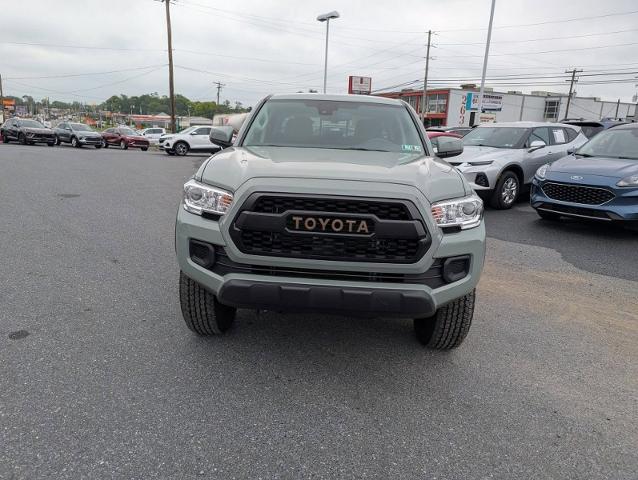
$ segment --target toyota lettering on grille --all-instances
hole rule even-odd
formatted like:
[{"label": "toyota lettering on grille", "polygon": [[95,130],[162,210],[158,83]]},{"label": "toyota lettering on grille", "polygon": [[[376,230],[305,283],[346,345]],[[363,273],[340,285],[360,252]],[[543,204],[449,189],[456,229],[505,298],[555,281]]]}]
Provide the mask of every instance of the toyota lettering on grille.
[{"label": "toyota lettering on grille", "polygon": [[288,227],[291,231],[310,232],[328,233],[339,234],[370,234],[372,230],[371,226],[366,219],[359,219],[335,217],[305,216],[303,215],[293,215],[290,219]]}]

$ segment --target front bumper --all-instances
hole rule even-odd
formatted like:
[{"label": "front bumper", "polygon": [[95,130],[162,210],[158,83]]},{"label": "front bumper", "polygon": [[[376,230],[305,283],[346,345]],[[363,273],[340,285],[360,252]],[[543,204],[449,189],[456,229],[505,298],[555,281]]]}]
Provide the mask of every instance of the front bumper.
[{"label": "front bumper", "polygon": [[102,138],[100,137],[84,137],[86,138],[81,138],[80,137],[79,142],[84,145],[101,145],[102,143]]},{"label": "front bumper", "polygon": [[[236,192],[235,201],[231,211],[219,221],[204,218],[187,212],[180,206],[176,221],[176,251],[180,270],[216,295],[221,303],[237,307],[277,310],[306,310],[335,313],[403,316],[413,318],[432,315],[439,307],[471,292],[477,286],[483,266],[485,250],[485,229],[483,223],[474,229],[445,234],[426,217],[427,228],[432,234],[432,244],[424,256],[416,263],[404,264],[315,260],[249,255],[238,250],[231,240],[228,230],[240,204],[256,189],[248,185]],[[281,184],[258,190],[297,193],[339,193],[345,191],[367,196],[374,190],[382,198],[409,198],[423,211],[429,211],[429,205],[423,197],[407,187],[401,196],[393,185],[393,192],[386,192],[388,185],[358,185],[366,182],[340,182],[348,185],[334,185],[335,182],[315,181],[316,187],[307,192],[291,192],[283,186],[291,182],[282,180]],[[190,243],[191,238],[221,248],[234,268],[225,271],[211,266],[203,266],[192,260]],[[462,256],[468,259],[467,274],[457,281],[439,282],[431,279],[430,273],[447,258]]]},{"label": "front bumper", "polygon": [[26,134],[26,137],[27,141],[34,143],[50,143],[55,142],[55,135],[53,134],[48,135],[44,134]]},{"label": "front bumper", "polygon": [[[610,187],[609,185],[590,182],[589,186],[608,189],[614,193],[614,198],[607,202],[600,205],[592,205],[561,201],[548,197],[541,187],[543,183],[536,178],[533,179],[531,190],[530,203],[532,207],[538,210],[559,214],[568,217],[595,220],[608,222],[613,221],[627,221],[634,222],[638,221],[638,188],[628,188]],[[562,178],[550,180],[568,185],[576,185]]]},{"label": "front bumper", "polygon": [[488,191],[493,190],[497,181],[501,169],[493,164],[479,165],[474,166],[466,163],[454,165],[464,176],[469,183],[473,190],[478,192],[483,191]]}]

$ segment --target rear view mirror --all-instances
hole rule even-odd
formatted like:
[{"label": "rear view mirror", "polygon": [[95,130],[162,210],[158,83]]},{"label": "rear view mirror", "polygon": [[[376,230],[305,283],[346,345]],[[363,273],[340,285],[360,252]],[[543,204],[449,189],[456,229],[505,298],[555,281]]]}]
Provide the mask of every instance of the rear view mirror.
[{"label": "rear view mirror", "polygon": [[453,137],[448,137],[442,136],[437,138],[438,144],[435,154],[440,158],[447,158],[457,156],[463,153],[463,143],[461,139]]},{"label": "rear view mirror", "polygon": [[230,147],[232,144],[232,139],[234,132],[234,128],[231,126],[219,126],[211,128],[209,136],[210,142],[216,144],[224,148]]}]

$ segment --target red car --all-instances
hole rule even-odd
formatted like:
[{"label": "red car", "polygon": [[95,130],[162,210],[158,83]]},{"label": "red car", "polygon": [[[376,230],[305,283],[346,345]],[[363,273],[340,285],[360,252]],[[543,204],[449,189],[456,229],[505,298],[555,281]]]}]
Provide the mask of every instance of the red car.
[{"label": "red car", "polygon": [[427,135],[431,142],[434,149],[435,153],[438,152],[439,140],[437,140],[441,137],[463,138],[462,136],[457,134],[448,132],[432,131],[426,131]]},{"label": "red car", "polygon": [[148,150],[150,143],[145,137],[139,135],[134,131],[127,127],[116,127],[114,128],[110,128],[102,132],[103,145],[106,149],[110,146],[118,146],[124,150],[130,148],[139,148],[143,151]]}]

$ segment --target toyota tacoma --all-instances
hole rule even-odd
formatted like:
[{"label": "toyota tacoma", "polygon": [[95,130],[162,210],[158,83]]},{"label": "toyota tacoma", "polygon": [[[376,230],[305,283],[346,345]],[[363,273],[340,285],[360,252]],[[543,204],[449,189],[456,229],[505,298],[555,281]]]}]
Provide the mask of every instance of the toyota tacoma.
[{"label": "toyota tacoma", "polygon": [[234,322],[237,309],[301,311],[370,316],[394,316],[413,319],[417,340],[433,349],[450,349],[460,345],[470,328],[475,304],[475,290],[484,263],[485,239],[482,202],[461,173],[441,158],[459,155],[463,149],[460,139],[449,137],[439,144],[436,157],[418,116],[406,102],[378,97],[337,95],[297,94],[271,96],[261,101],[245,121],[233,142],[233,127],[212,128],[211,139],[225,149],[209,158],[183,187],[183,198],[176,218],[175,241],[180,273],[179,293],[182,313],[187,326],[200,336],[225,333]]}]

